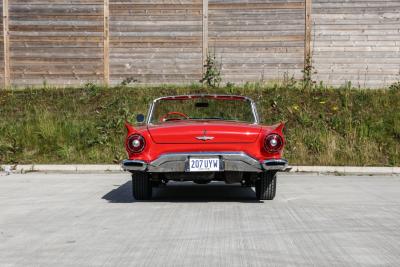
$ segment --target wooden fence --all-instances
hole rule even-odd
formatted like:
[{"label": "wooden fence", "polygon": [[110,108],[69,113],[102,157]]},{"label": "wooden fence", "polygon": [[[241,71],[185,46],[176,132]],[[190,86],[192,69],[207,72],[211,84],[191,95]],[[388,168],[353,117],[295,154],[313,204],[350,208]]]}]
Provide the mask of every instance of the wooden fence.
[{"label": "wooden fence", "polygon": [[338,85],[342,84],[346,81],[351,81],[354,85],[362,87],[378,87],[388,85],[400,79],[400,0],[353,0],[349,1],[339,0],[313,0],[313,62],[317,73],[314,78],[331,84]]},{"label": "wooden fence", "polygon": [[385,86],[400,79],[400,1],[394,0],[178,0],[1,0],[0,82],[6,87],[47,84],[59,85],[80,84],[88,82],[111,84],[117,84],[126,79],[133,79],[141,83],[188,83],[200,81],[204,70],[203,66],[208,53],[215,55],[220,65],[223,80],[238,83],[282,78],[285,73],[301,79],[306,58],[311,58],[316,72],[315,80],[337,85],[350,81],[355,85],[373,87]]}]

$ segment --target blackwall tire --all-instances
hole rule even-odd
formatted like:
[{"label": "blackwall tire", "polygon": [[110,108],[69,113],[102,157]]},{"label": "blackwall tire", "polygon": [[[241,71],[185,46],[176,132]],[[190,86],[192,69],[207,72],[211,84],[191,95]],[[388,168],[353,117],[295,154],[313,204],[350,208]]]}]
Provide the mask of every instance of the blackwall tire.
[{"label": "blackwall tire", "polygon": [[273,200],[276,194],[276,187],[277,183],[276,172],[263,172],[262,174],[261,172],[259,179],[255,182],[256,198],[259,200]]},{"label": "blackwall tire", "polygon": [[152,185],[147,173],[143,172],[134,172],[136,173],[132,173],[132,193],[133,197],[137,200],[150,200],[152,196]]}]

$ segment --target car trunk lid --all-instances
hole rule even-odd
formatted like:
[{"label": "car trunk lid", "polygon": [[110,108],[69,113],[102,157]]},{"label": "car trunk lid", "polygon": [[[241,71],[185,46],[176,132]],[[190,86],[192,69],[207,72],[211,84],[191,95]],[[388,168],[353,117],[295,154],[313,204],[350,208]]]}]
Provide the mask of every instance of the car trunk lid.
[{"label": "car trunk lid", "polygon": [[150,135],[155,143],[164,144],[180,144],[211,143],[248,143],[255,142],[261,130],[261,126],[254,124],[236,122],[218,121],[180,121],[178,122],[167,122],[157,125],[149,125],[148,128]]}]

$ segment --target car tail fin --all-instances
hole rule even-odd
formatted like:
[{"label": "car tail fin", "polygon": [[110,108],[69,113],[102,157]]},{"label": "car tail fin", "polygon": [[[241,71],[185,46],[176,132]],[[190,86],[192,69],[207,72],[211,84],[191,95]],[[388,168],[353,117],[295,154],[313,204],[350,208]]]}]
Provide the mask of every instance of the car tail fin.
[{"label": "car tail fin", "polygon": [[273,125],[272,128],[273,126],[274,131],[279,132],[283,133],[282,132],[285,126],[285,122],[281,121],[283,122],[281,122],[278,124]]},{"label": "car tail fin", "polygon": [[128,133],[132,133],[136,131],[133,126],[126,121],[125,124],[126,130],[127,128]]}]

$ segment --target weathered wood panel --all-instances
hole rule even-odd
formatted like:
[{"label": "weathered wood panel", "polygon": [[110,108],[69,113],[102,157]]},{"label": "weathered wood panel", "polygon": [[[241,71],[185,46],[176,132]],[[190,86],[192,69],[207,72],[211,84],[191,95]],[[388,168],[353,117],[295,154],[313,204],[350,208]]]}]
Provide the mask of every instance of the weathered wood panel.
[{"label": "weathered wood panel", "polygon": [[103,78],[103,41],[103,1],[93,0],[58,1],[48,0],[12,0],[9,5],[10,23],[10,55],[11,83],[16,86],[44,84],[45,83],[58,85],[79,84],[90,82],[102,83]]},{"label": "weathered wood panel", "polygon": [[313,60],[316,71],[315,79],[334,85],[341,85],[350,80],[353,85],[363,87],[382,87],[400,79],[400,0],[354,0],[350,1],[342,0],[313,0]]},{"label": "weathered wood panel", "polygon": [[[336,85],[350,81],[355,85],[371,87],[385,86],[400,79],[400,1],[395,0],[174,0],[11,0],[9,4],[10,75],[12,85],[22,86],[46,83],[58,85],[79,84],[91,81],[98,83],[107,82],[109,77],[111,84],[117,84],[129,77],[143,83],[188,83],[198,81],[202,75],[204,55],[208,51],[215,55],[220,64],[224,81],[240,83],[281,78],[286,73],[301,79],[305,56],[311,50],[316,80]],[[0,22],[0,83],[4,84],[5,65],[4,61],[3,17]],[[311,14],[311,46],[307,45],[310,35],[310,28],[306,28],[306,14]],[[0,14],[2,18],[4,0],[0,0]]]},{"label": "weathered wood panel", "polygon": [[215,55],[217,60],[221,65],[221,73],[225,82],[232,82],[241,83],[249,81],[256,81],[282,78],[286,72],[300,79],[304,60],[305,2],[301,0],[296,1],[278,0],[252,0],[248,1],[228,0],[209,0],[209,45],[210,53]]},{"label": "weathered wood panel", "polygon": [[182,82],[186,83],[200,81],[202,74],[202,0],[140,0],[136,1],[130,0],[110,0],[110,79],[112,84],[117,84],[128,78],[134,79],[141,83],[177,83]]},{"label": "weathered wood panel", "polygon": [[109,0],[104,0],[103,7],[103,82],[106,86],[110,84],[110,73],[109,54],[109,43],[110,39],[109,28]]},{"label": "weathered wood panel", "polygon": [[4,63],[4,43],[3,24],[3,0],[0,0],[1,5],[0,8],[0,87],[1,89],[4,85]]}]

